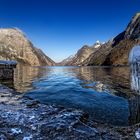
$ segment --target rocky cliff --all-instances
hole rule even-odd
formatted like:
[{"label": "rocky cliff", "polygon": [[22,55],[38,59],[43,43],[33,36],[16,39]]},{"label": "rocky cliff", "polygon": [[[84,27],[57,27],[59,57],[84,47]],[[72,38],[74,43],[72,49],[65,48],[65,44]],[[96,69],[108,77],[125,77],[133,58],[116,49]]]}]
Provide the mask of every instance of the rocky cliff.
[{"label": "rocky cliff", "polygon": [[114,38],[112,46],[113,48],[110,52],[103,64],[104,65],[127,65],[128,63],[129,56],[130,52],[134,46],[139,45],[140,43],[140,13],[137,13],[132,19],[128,25],[125,31],[120,34]]},{"label": "rocky cliff", "polygon": [[35,48],[33,45],[26,37],[23,33],[23,32],[18,29],[13,28],[9,28],[5,29],[1,28],[3,29],[0,29],[0,60],[16,60],[18,63],[28,65],[34,66],[49,65],[55,65],[54,61],[53,61],[47,56],[39,49]]},{"label": "rocky cliff", "polygon": [[63,60],[59,63],[57,64],[59,65],[63,65],[63,66],[67,65],[74,59],[75,55],[72,55]]},{"label": "rocky cliff", "polygon": [[61,65],[81,65],[89,56],[100,48],[101,44],[98,40],[94,45],[90,46],[86,45],[84,45],[81,49],[80,48],[74,56],[71,56],[67,58],[61,62]]},{"label": "rocky cliff", "polygon": [[135,46],[140,44],[140,13],[137,13],[132,19],[128,25],[125,31],[124,31],[118,35],[111,41],[108,42],[101,46],[100,50],[97,51],[91,54],[83,64],[84,65],[128,65],[129,54],[132,48]]},{"label": "rocky cliff", "polygon": [[137,13],[132,19],[125,30],[114,38],[105,43],[99,45],[101,46],[97,47],[91,47],[85,46],[79,50],[73,59],[67,60],[67,63],[65,64],[72,65],[88,65],[86,66],[93,65],[128,65],[129,54],[133,47],[137,45],[140,45],[140,13]]},{"label": "rocky cliff", "polygon": [[112,40],[109,41],[101,45],[100,48],[99,48],[93,52],[91,54],[87,59],[83,61],[81,65],[89,66],[92,65],[102,65],[104,62],[106,58],[112,49]]}]

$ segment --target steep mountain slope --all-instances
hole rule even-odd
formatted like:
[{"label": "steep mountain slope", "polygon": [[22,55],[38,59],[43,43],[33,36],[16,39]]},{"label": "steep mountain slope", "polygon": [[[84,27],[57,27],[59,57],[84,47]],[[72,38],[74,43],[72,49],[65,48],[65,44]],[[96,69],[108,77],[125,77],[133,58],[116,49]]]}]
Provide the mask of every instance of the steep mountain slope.
[{"label": "steep mountain slope", "polygon": [[71,57],[71,56],[67,58],[61,62],[61,65],[80,65],[94,52],[100,48],[101,44],[98,40],[93,46],[84,45],[81,49],[79,49],[75,55]]},{"label": "steep mountain slope", "polygon": [[63,65],[64,66],[69,64],[67,63],[69,63],[73,60],[75,56],[73,55],[72,55],[68,57],[59,63],[57,64],[59,65]]},{"label": "steep mountain slope", "polygon": [[103,64],[104,65],[127,65],[128,63],[129,54],[132,48],[135,46],[140,44],[140,13],[137,13],[132,19],[128,25],[125,31],[120,34],[116,37],[114,38],[112,46],[113,48],[107,57]]},{"label": "steep mountain slope", "polygon": [[[67,63],[67,64],[72,65],[87,65],[85,66],[94,65],[127,65],[128,63],[129,54],[132,48],[137,45],[140,45],[140,13],[137,13],[132,19],[128,25],[125,31],[124,31],[118,35],[113,39],[103,44],[100,44],[100,48],[99,46],[96,50],[95,48],[97,47],[87,47],[89,46],[84,47],[78,51],[74,58]],[[86,53],[87,50],[90,53]]]},{"label": "steep mountain slope", "polygon": [[20,29],[11,28],[3,29],[4,28],[0,29],[0,60],[15,60],[19,63],[33,66],[50,65],[55,65],[54,61],[53,61],[48,57],[39,49],[35,48],[31,42],[26,38],[22,31],[18,30]]},{"label": "steep mountain slope", "polygon": [[137,13],[132,19],[128,25],[125,31],[124,31],[114,38],[113,40],[106,43],[102,45],[101,45],[100,49],[90,55],[82,64],[83,65],[128,65],[129,54],[132,48],[136,45],[140,44],[140,13]]},{"label": "steep mountain slope", "polygon": [[98,50],[96,50],[92,53],[91,54],[81,65],[89,66],[92,65],[102,65],[104,62],[106,58],[112,49],[112,40],[111,40],[106,43],[102,44]]}]

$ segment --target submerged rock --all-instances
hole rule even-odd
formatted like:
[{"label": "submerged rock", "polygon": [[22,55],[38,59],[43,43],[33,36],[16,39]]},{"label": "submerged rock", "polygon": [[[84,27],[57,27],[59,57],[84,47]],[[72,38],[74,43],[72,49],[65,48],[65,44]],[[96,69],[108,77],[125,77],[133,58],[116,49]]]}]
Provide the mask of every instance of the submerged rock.
[{"label": "submerged rock", "polygon": [[[88,118],[88,114],[87,114],[80,110],[74,109],[67,109],[61,106],[40,104],[38,101],[32,100],[28,98],[21,98],[21,94],[17,93],[13,90],[1,85],[0,88],[0,94],[7,94],[7,99],[12,100],[8,102],[7,100],[3,101],[0,105],[0,139],[7,140],[11,139],[26,140],[73,140],[71,139],[78,140],[101,140],[99,139],[108,140],[117,140],[122,138],[122,134],[120,134],[107,125],[102,124],[95,122],[91,122]],[[10,95],[10,99],[8,97]]]},{"label": "submerged rock", "polygon": [[[18,107],[14,105],[6,104],[1,104],[0,107],[1,115],[0,113],[1,126],[0,131],[5,137],[8,135],[12,136],[17,139],[30,139],[41,139],[39,138],[46,139],[88,139],[97,139],[99,136],[98,130],[94,128],[89,127],[80,121],[84,113],[82,111],[71,109],[65,109],[57,107],[50,105],[39,105],[36,109],[35,105],[34,108],[29,108],[23,104],[22,105],[22,101]],[[26,101],[29,102],[33,102],[31,101]],[[25,99],[24,102],[25,104]]]},{"label": "submerged rock", "polygon": [[140,127],[135,133],[136,138],[139,140],[140,140]]}]

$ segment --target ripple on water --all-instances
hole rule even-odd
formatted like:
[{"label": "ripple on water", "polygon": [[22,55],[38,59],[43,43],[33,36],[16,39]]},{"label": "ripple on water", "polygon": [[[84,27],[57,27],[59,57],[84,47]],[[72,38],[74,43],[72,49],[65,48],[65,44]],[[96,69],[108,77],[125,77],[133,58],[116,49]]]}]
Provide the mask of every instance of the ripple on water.
[{"label": "ripple on water", "polygon": [[[133,92],[131,91],[130,82],[130,78],[129,80],[130,74],[128,67],[105,68],[101,67],[29,67],[19,68],[21,69],[17,69],[15,81],[15,88],[19,91],[25,91],[26,95],[39,100],[43,103],[53,103],[65,106],[66,107],[70,107],[79,108],[89,113],[91,118],[99,121],[116,125],[128,125],[130,120],[128,120],[136,117],[131,114],[136,114],[133,105],[134,104],[127,100],[133,96]],[[22,85],[22,88],[19,86]],[[133,101],[134,102],[135,98]]]}]

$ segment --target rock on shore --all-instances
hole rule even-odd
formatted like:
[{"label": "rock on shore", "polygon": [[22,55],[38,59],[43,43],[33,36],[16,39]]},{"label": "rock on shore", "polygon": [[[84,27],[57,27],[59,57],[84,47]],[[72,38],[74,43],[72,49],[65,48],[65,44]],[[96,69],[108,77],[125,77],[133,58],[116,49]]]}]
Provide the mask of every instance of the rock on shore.
[{"label": "rock on shore", "polygon": [[[40,104],[39,102],[25,97],[20,93],[16,93],[15,91],[4,86],[0,85],[0,121],[0,139],[3,140],[12,140],[16,139],[21,140],[72,140],[101,140],[99,139],[108,140],[116,140],[124,138],[122,137],[134,138],[135,133],[133,132],[130,136],[127,130],[131,131],[133,129],[123,128],[114,128],[104,124],[100,124],[96,122],[90,122],[88,119],[88,114],[86,114],[82,111],[74,109],[67,109],[61,106],[49,105]],[[122,133],[125,132],[127,133]]]}]

